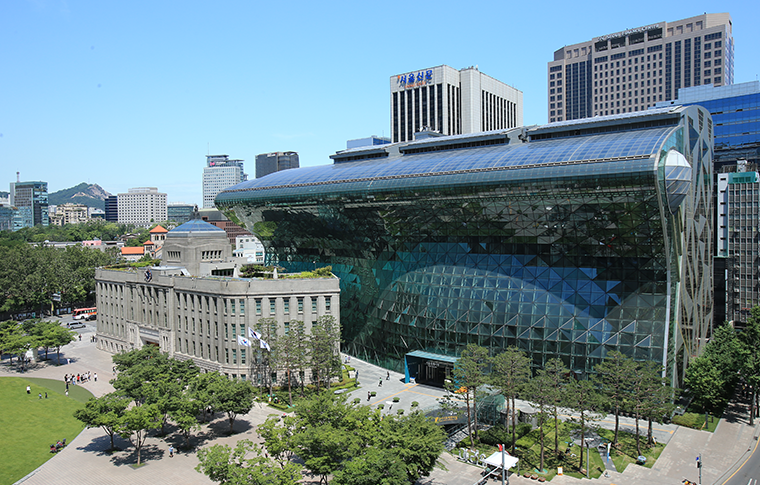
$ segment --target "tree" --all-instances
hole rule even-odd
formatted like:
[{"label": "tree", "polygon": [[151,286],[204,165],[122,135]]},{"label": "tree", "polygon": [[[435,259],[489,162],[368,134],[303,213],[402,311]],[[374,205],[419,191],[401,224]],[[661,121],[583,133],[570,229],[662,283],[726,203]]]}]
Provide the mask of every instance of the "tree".
[{"label": "tree", "polygon": [[406,470],[406,477],[409,483],[414,483],[421,478],[429,475],[436,466],[439,458],[443,452],[446,435],[442,428],[428,419],[420,411],[416,411],[403,418],[385,418],[379,424],[379,433],[373,436],[372,447],[391,451]]},{"label": "tree", "polygon": [[57,364],[60,365],[60,351],[62,347],[69,344],[77,339],[77,333],[74,331],[58,325],[50,327],[46,331],[44,337],[49,344],[56,349]]},{"label": "tree", "polygon": [[[239,440],[234,449],[227,445],[215,445],[198,451],[199,464],[194,469],[205,474],[213,481],[225,485],[296,485],[301,478],[300,467],[294,463],[289,462],[283,467],[274,466],[270,459],[262,455],[262,449],[248,440]],[[255,456],[249,457],[250,453]]]},{"label": "tree", "polygon": [[641,450],[639,434],[639,419],[643,416],[649,415],[650,417],[655,415],[656,411],[662,404],[660,400],[665,394],[661,392],[661,389],[667,386],[667,382],[662,376],[662,365],[651,361],[636,363],[636,369],[632,381],[630,396],[631,408],[634,414],[635,419],[637,454],[642,455]]},{"label": "tree", "polygon": [[311,333],[309,340],[309,349],[310,363],[313,377],[318,393],[320,389],[320,384],[324,384],[327,388],[331,379],[339,374],[341,368],[341,364],[339,355],[340,331],[340,327],[332,315],[322,315],[312,324]]},{"label": "tree", "polygon": [[250,383],[246,381],[224,379],[213,382],[213,386],[210,390],[213,397],[212,406],[216,409],[227,414],[230,425],[230,434],[232,434],[235,419],[238,414],[244,414],[249,412],[253,408],[254,390]]},{"label": "tree", "polygon": [[757,306],[751,309],[751,314],[747,321],[746,326],[739,336],[740,348],[739,354],[740,364],[740,372],[743,379],[751,391],[749,421],[750,425],[754,425],[754,419],[757,414],[758,386],[760,385],[760,355],[758,355],[758,348],[760,348],[760,307]]},{"label": "tree", "polygon": [[270,348],[275,348],[274,352],[261,349],[262,354],[261,363],[263,367],[264,378],[263,379],[264,383],[268,388],[268,393],[273,395],[273,374],[278,366],[277,358],[279,356],[277,328],[277,322],[274,318],[268,317],[258,319],[255,325],[257,331],[261,336],[261,340],[263,340],[268,344]]},{"label": "tree", "polygon": [[141,464],[141,450],[148,436],[148,431],[157,427],[160,421],[160,413],[158,409],[155,405],[145,405],[141,406],[135,406],[125,412],[123,416],[119,421],[117,432],[124,438],[128,439],[135,448],[137,457],[137,465]]},{"label": "tree", "polygon": [[527,387],[527,399],[538,409],[537,420],[539,428],[540,446],[540,470],[544,469],[545,448],[544,441],[545,434],[544,428],[550,409],[554,402],[554,394],[555,392],[553,379],[546,370],[540,369],[530,381]]},{"label": "tree", "polygon": [[604,407],[605,404],[603,396],[598,392],[592,382],[587,380],[580,381],[576,380],[572,380],[567,389],[567,398],[569,406],[579,414],[579,418],[581,434],[580,461],[581,467],[584,462],[583,456],[585,444],[585,433],[587,423],[600,420],[603,416],[600,412]]},{"label": "tree", "polygon": [[114,442],[114,436],[119,428],[122,417],[123,418],[130,400],[114,393],[109,393],[97,398],[90,398],[85,405],[85,407],[79,409],[74,412],[74,417],[85,424],[88,428],[101,427],[110,438],[110,450],[115,449]]},{"label": "tree", "polygon": [[530,380],[530,360],[525,353],[512,346],[495,356],[492,360],[491,384],[499,390],[505,398],[506,410],[508,415],[511,409],[512,417],[512,454],[515,454],[516,428],[516,409],[515,402],[518,391]]},{"label": "tree", "polygon": [[230,380],[218,372],[207,372],[198,374],[190,381],[189,388],[191,399],[199,403],[203,413],[203,420],[206,421],[206,411],[213,405],[214,401],[213,393],[215,388],[224,384],[217,381]]},{"label": "tree", "polygon": [[618,438],[620,410],[628,396],[631,387],[631,383],[635,370],[634,362],[619,351],[611,351],[603,361],[594,368],[597,375],[596,381],[608,400],[608,403],[615,415],[615,430],[612,444],[616,446]]},{"label": "tree", "polygon": [[489,363],[488,349],[479,346],[475,344],[468,344],[455,364],[452,373],[452,382],[447,385],[464,396],[467,414],[468,430],[471,446],[474,446],[474,440],[477,436],[477,411],[476,407],[477,399],[477,387],[484,385],[487,381],[485,372]]},{"label": "tree", "polygon": [[279,416],[271,416],[262,424],[258,426],[257,431],[260,437],[264,440],[267,450],[271,456],[283,466],[289,461],[293,455],[293,450],[292,438],[296,431],[296,425],[297,421],[296,417],[289,415],[284,415],[281,421]]},{"label": "tree", "polygon": [[285,370],[287,378],[289,404],[293,406],[292,391],[293,374],[301,371],[305,368],[308,357],[305,343],[307,339],[304,322],[299,320],[290,320],[288,327],[288,332],[279,339],[279,345],[273,350],[276,355],[275,360],[280,363],[280,368]]},{"label": "tree", "polygon": [[406,485],[410,484],[404,464],[395,454],[388,450],[370,447],[364,453],[348,461],[343,468],[335,472],[331,483],[337,485]]},{"label": "tree", "polygon": [[565,385],[569,371],[559,358],[553,358],[545,363],[544,370],[551,381],[552,386],[550,398],[551,400],[551,414],[554,418],[555,434],[555,456],[559,456],[559,447],[558,443],[559,433],[559,407],[566,402],[566,392]]},{"label": "tree", "polygon": [[717,410],[724,409],[728,401],[728,398],[725,391],[726,385],[724,373],[718,368],[714,364],[709,357],[703,354],[692,361],[686,372],[684,383],[691,391],[693,395],[695,403],[705,411],[705,426],[707,426],[708,415],[717,412]]},{"label": "tree", "polygon": [[201,409],[201,403],[192,399],[187,394],[179,402],[177,406],[173,407],[169,412],[172,419],[177,425],[185,438],[185,444],[186,448],[190,449],[190,435],[193,429],[200,430],[200,425],[198,422],[197,416]]}]

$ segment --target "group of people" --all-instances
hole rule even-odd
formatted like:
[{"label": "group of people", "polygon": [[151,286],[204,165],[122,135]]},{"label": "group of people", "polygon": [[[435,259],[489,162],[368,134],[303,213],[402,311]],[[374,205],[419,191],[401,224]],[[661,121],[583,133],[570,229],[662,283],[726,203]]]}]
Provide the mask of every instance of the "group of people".
[{"label": "group of people", "polygon": [[66,382],[66,389],[68,390],[69,385],[80,385],[85,382],[92,380],[97,381],[97,373],[92,373],[89,371],[83,374],[79,374],[73,375],[65,374],[64,379],[65,384]]}]

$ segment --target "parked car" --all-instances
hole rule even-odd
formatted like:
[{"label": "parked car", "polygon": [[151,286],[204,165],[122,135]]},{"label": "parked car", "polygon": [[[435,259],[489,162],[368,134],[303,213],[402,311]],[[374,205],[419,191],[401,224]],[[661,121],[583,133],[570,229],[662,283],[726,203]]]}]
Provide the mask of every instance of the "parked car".
[{"label": "parked car", "polygon": [[75,321],[67,323],[67,326],[69,329],[86,328],[86,324],[81,321]]}]

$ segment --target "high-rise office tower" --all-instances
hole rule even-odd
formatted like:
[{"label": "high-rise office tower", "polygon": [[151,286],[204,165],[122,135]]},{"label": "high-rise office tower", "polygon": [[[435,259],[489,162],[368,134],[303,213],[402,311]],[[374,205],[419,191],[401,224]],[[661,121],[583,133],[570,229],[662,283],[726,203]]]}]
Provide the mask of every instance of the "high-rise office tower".
[{"label": "high-rise office tower", "polygon": [[518,90],[479,71],[477,67],[469,67],[459,71],[449,66],[444,65],[390,77],[391,105],[391,138],[394,143],[414,140],[415,133],[428,129],[444,135],[465,134],[523,126],[523,93]]},{"label": "high-rise office tower", "polygon": [[214,208],[214,199],[219,192],[226,188],[247,180],[247,174],[244,173],[243,160],[230,160],[228,155],[207,155],[207,165],[204,169],[203,174],[203,208]]},{"label": "high-rise office tower", "polygon": [[104,202],[105,210],[105,220],[109,222],[118,222],[118,196],[114,195],[106,197]]},{"label": "high-rise office tower", "polygon": [[140,187],[128,189],[128,193],[121,193],[117,194],[118,200],[118,222],[148,227],[153,223],[159,223],[167,220],[167,194],[158,192],[157,187]]},{"label": "high-rise office tower", "polygon": [[20,227],[33,227],[39,224],[45,226],[49,226],[48,197],[48,187],[47,182],[37,181],[29,181],[27,182],[16,182],[10,184],[10,205],[15,206],[18,210],[18,218],[20,222]]},{"label": "high-rise office tower", "polygon": [[297,152],[272,152],[270,153],[260,154],[256,156],[256,178],[260,178],[266,175],[280,171],[295,168],[299,168],[299,157]]},{"label": "high-rise office tower", "polygon": [[588,41],[563,47],[554,52],[554,60],[548,63],[548,118],[551,122],[644,110],[661,101],[668,101],[677,96],[679,89],[707,84],[718,86],[733,84],[734,64],[734,50],[731,18],[728,12],[702,15],[672,22],[660,22],[594,38]]}]

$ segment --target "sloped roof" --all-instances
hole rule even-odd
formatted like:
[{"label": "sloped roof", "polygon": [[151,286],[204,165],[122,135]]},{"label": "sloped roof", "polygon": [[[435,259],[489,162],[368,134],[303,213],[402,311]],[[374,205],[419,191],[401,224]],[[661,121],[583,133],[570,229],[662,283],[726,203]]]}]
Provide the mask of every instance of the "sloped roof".
[{"label": "sloped roof", "polygon": [[159,225],[155,227],[149,231],[151,234],[164,233],[170,232],[168,230]]},{"label": "sloped roof", "polygon": [[121,254],[124,255],[143,255],[144,253],[144,248],[143,246],[133,247],[126,247],[126,246],[121,248]]}]

